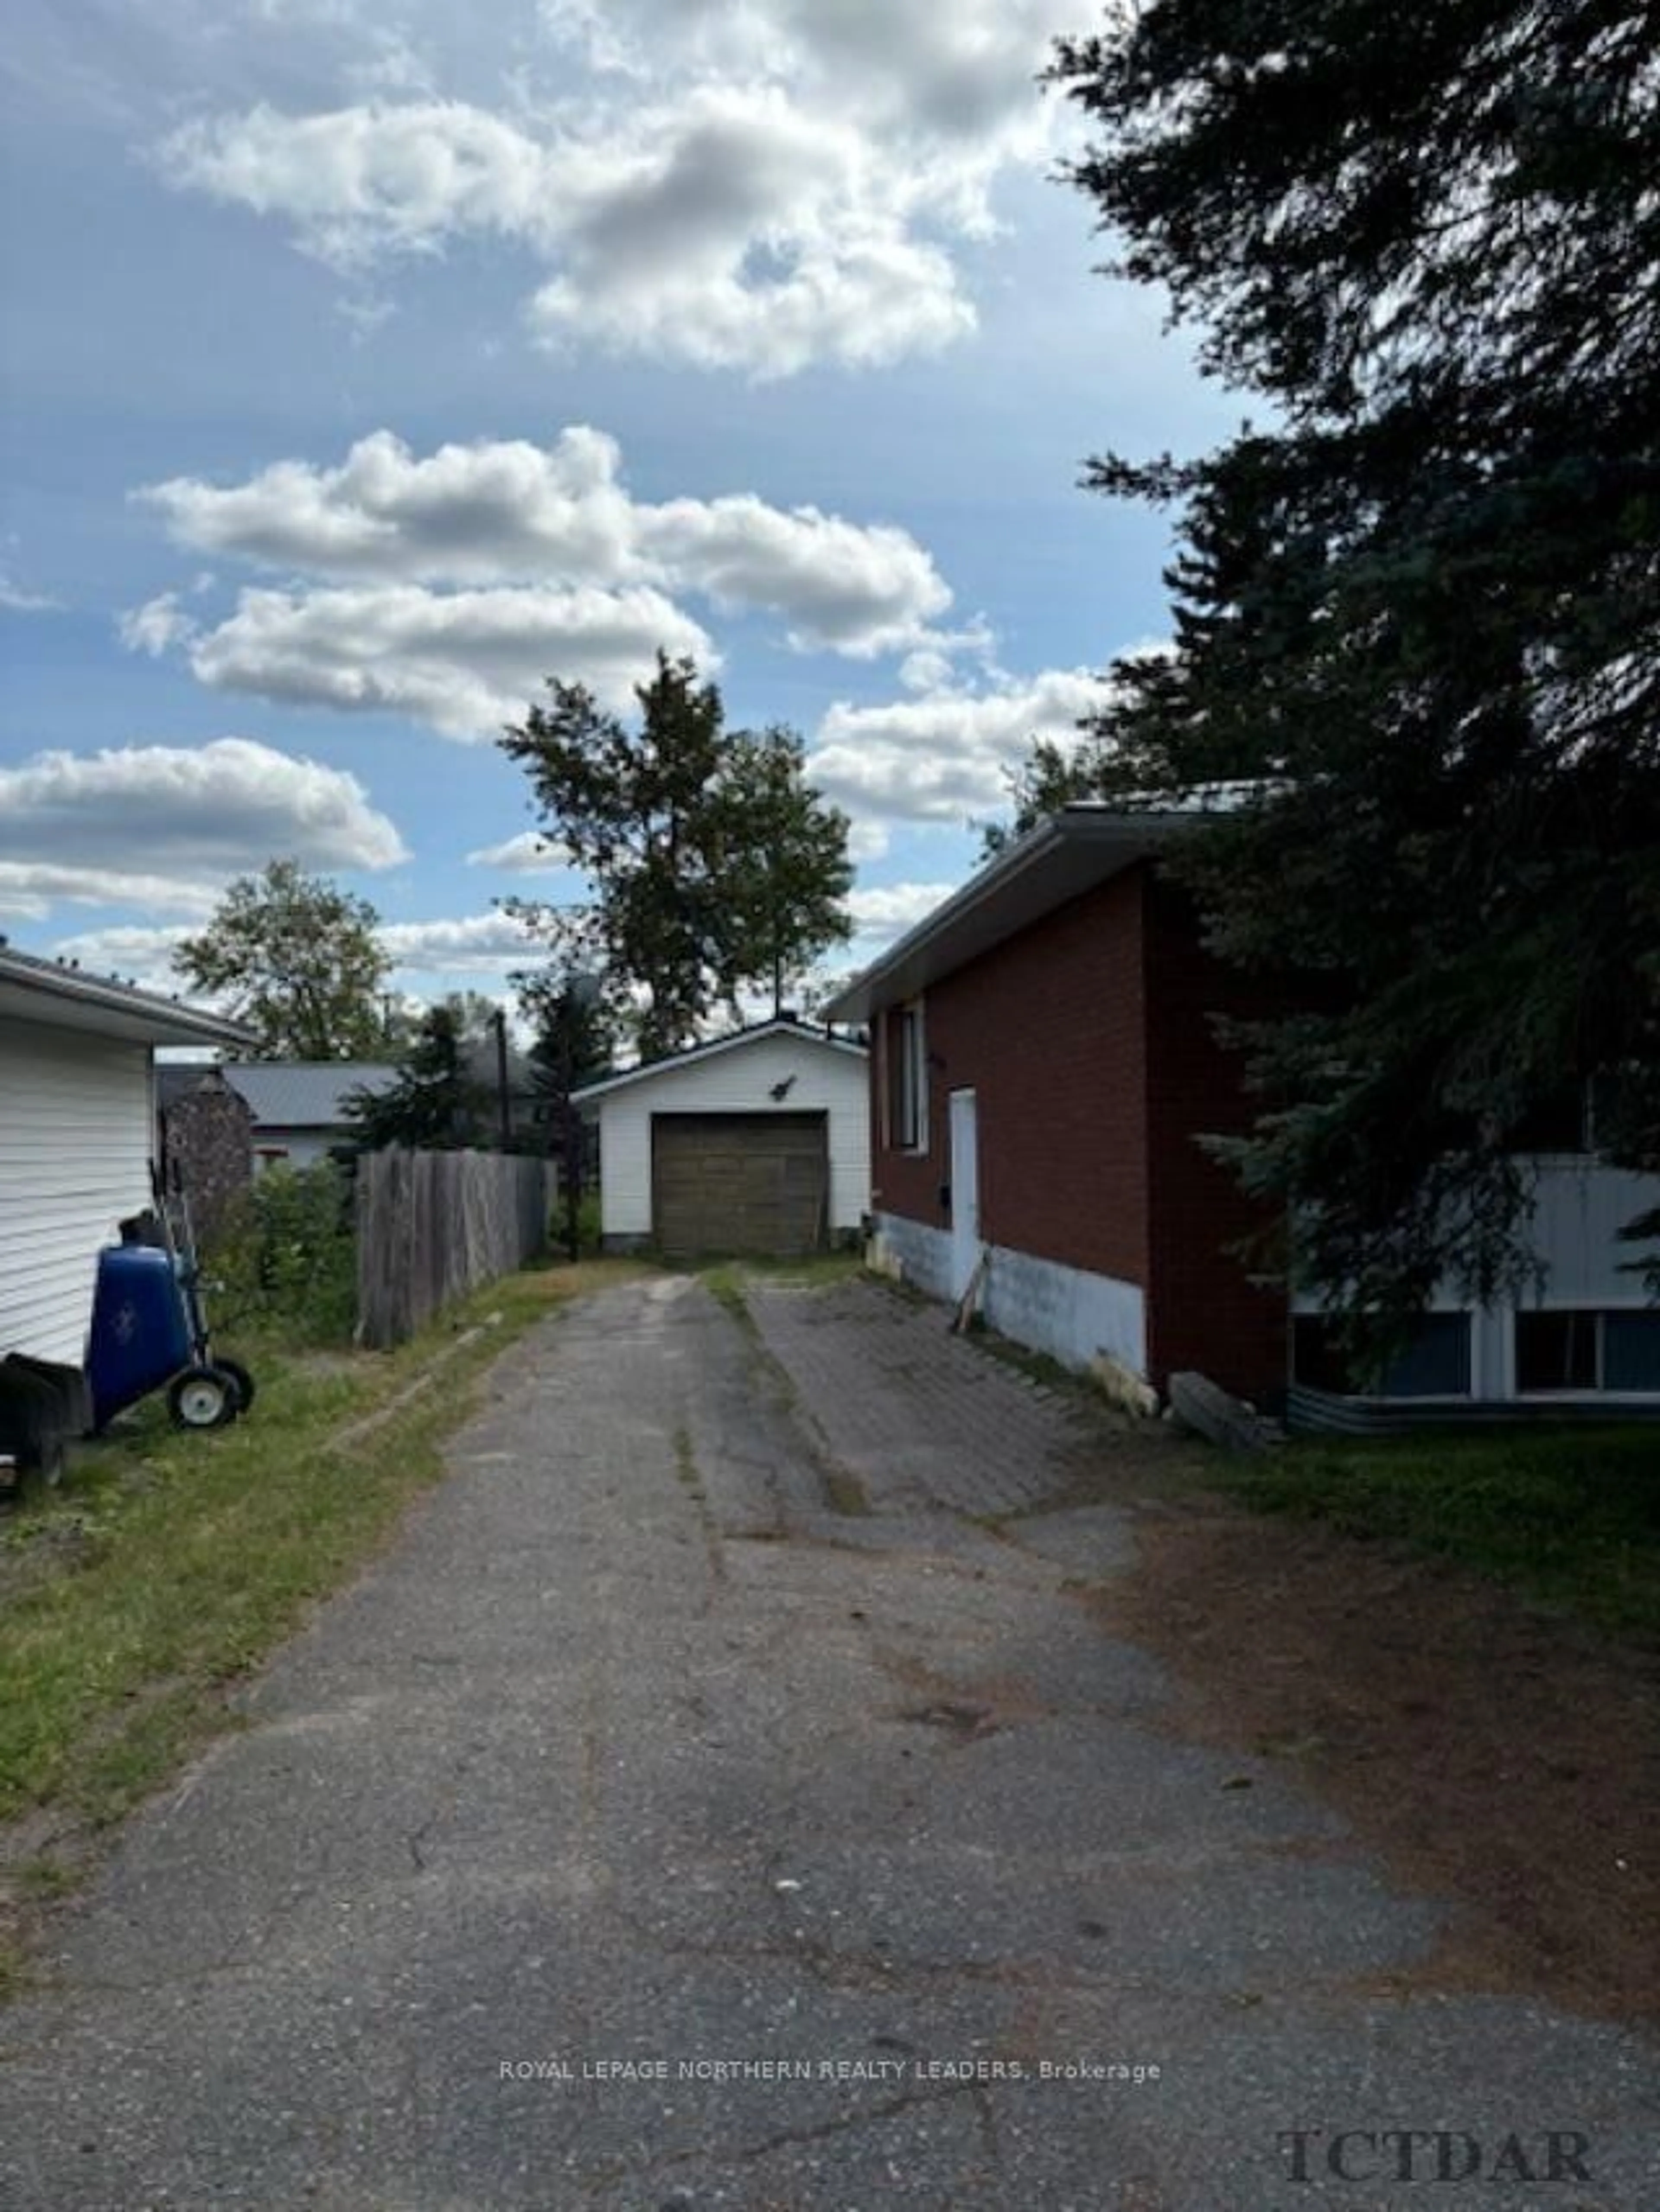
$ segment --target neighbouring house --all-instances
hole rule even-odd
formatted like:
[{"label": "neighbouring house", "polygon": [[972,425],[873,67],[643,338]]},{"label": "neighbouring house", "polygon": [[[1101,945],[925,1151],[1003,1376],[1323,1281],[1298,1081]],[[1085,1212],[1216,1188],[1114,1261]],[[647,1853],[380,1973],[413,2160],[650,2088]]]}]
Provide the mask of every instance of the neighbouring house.
[{"label": "neighbouring house", "polygon": [[677,1258],[701,1254],[800,1255],[855,1237],[868,1202],[869,1169],[866,1055],[863,1046],[784,1016],[589,1085],[573,1094],[577,1105],[596,1115],[599,1125],[603,1240],[609,1251],[654,1248]]},{"label": "neighbouring house", "polygon": [[228,1062],[223,1070],[226,1081],[246,1103],[252,1117],[252,1145],[256,1173],[279,1163],[299,1170],[329,1158],[337,1147],[352,1146],[356,1136],[345,1102],[357,1089],[379,1093],[396,1082],[398,1070],[389,1064],[358,1061],[270,1061]]},{"label": "neighbouring house", "polygon": [[246,1101],[229,1084],[222,1067],[196,1064],[158,1065],[155,1073],[159,1157],[168,1188],[183,1192],[197,1236],[210,1242],[234,1213],[252,1178],[253,1145],[252,1113]]},{"label": "neighbouring house", "polygon": [[[83,1359],[100,1249],[116,1239],[119,1223],[149,1206],[155,1125],[153,1057],[156,1047],[201,1045],[246,1048],[250,1033],[216,1014],[19,951],[0,939],[0,1364],[17,1358],[77,1376]],[[4,1449],[7,1396],[0,1364],[0,1449]]]},{"label": "neighbouring house", "polygon": [[1523,1307],[1473,1308],[1448,1289],[1380,1385],[1362,1397],[1339,1370],[1318,1302],[1256,1279],[1234,1249],[1265,1220],[1200,1140],[1243,1132],[1251,1113],[1237,1059],[1218,1041],[1213,1018],[1262,1012],[1250,984],[1207,955],[1192,906],[1158,862],[1192,817],[1081,805],[1064,809],[1013,842],[842,990],[826,1009],[833,1019],[869,1025],[873,1257],[933,1295],[974,1301],[992,1328],[1080,1367],[1104,1355],[1162,1394],[1183,1370],[1310,1425],[1387,1425],[1404,1418],[1660,1407],[1660,1322],[1615,1235],[1620,1224],[1660,1202],[1660,1181],[1612,1170],[1573,1149],[1538,1155],[1532,1236],[1544,1265],[1539,1292]]},{"label": "neighbouring house", "polygon": [[[223,1072],[227,1082],[246,1103],[252,1115],[252,1154],[256,1172],[279,1163],[300,1169],[361,1141],[358,1128],[346,1111],[346,1100],[357,1090],[382,1094],[398,1083],[400,1070],[391,1063],[272,1061],[228,1063]],[[527,1056],[510,1048],[506,1071],[513,1149],[534,1152],[550,1145],[550,1112]],[[479,1095],[478,1129],[474,1142],[493,1148],[501,1139],[500,1066],[494,1042],[485,1041],[469,1048],[466,1070]]]}]

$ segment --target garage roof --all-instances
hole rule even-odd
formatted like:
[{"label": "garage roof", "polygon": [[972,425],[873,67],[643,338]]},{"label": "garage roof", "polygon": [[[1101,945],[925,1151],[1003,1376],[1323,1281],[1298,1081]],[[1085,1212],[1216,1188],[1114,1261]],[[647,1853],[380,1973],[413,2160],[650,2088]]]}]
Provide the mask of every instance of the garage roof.
[{"label": "garage roof", "polygon": [[574,1103],[597,1098],[703,1060],[748,1046],[767,1037],[782,1037],[824,1049],[864,1058],[865,1046],[787,1017],[754,1024],[726,1036],[660,1058],[585,1086],[571,1093]]},{"label": "garage roof", "polygon": [[74,965],[22,953],[0,938],[0,1014],[56,1027],[93,1032],[155,1047],[210,1043],[244,1048],[254,1042],[253,1033],[243,1025],[205,1009],[139,988],[114,978],[94,976]]}]

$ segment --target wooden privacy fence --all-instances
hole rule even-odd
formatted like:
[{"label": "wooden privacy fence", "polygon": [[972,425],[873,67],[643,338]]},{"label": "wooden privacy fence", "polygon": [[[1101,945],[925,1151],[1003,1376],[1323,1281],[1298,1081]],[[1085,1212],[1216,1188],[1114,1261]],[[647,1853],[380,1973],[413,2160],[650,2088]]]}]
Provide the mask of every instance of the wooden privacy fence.
[{"label": "wooden privacy fence", "polygon": [[552,1187],[550,1165],[538,1158],[470,1152],[423,1152],[392,1148],[362,1157],[357,1164],[358,1339],[371,1349],[385,1349],[407,1340],[443,1308],[471,1291],[519,1267],[546,1249]]}]

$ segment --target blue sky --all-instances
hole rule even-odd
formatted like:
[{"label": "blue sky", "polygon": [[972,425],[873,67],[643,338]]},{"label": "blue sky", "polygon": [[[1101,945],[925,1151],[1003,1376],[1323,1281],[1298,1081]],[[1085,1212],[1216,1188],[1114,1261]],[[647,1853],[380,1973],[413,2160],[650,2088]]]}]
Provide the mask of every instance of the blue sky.
[{"label": "blue sky", "polygon": [[964,0],[939,13],[868,0],[504,0],[487,11],[418,0],[19,0],[8,23],[0,183],[5,507],[0,524],[0,927],[17,944],[166,983],[169,949],[236,874],[289,853],[374,901],[410,992],[496,988],[525,955],[494,900],[581,896],[570,876],[528,868],[526,785],[489,740],[551,674],[583,680],[620,708],[660,643],[718,676],[733,724],[788,721],[807,739],[815,780],[854,819],[859,961],[964,877],[1008,764],[1036,732],[1065,737],[1114,653],[1164,631],[1165,525],[1076,489],[1091,451],[1193,450],[1231,428],[1237,408],[1198,380],[1154,299],[1092,273],[1106,249],[1081,196],[1052,179],[1073,122],[1033,81],[1055,31],[1089,29],[1097,10],[1057,0]]}]

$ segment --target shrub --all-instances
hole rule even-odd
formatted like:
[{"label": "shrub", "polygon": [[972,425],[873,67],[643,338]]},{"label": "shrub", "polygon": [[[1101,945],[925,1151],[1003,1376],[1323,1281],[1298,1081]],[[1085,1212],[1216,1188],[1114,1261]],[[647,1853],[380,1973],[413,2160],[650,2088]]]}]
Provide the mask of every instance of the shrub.
[{"label": "shrub", "polygon": [[350,1177],[331,1159],[298,1170],[277,1163],[254,1181],[204,1257],[204,1270],[218,1290],[211,1294],[210,1316],[226,1328],[270,1325],[312,1342],[350,1341],[356,1319],[356,1261]]}]

